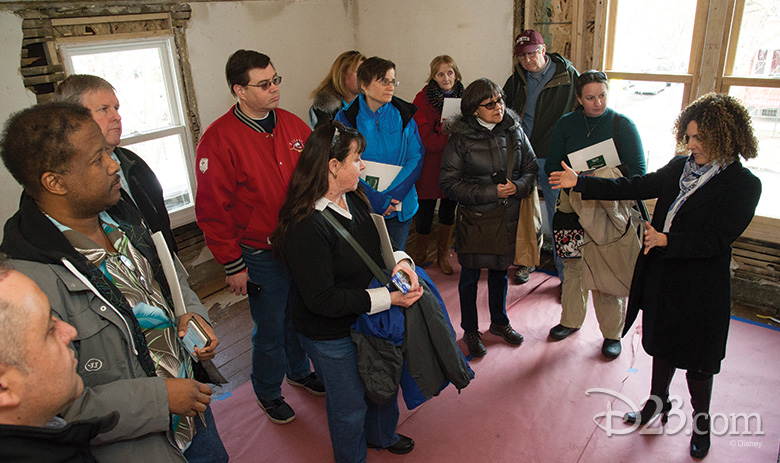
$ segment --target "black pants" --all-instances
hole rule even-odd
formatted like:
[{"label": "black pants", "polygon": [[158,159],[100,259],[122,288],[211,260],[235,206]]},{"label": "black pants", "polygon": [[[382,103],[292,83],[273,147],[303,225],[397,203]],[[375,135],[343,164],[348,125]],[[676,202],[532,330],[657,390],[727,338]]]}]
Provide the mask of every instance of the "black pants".
[{"label": "black pants", "polygon": [[[430,234],[437,199],[424,199],[419,201],[419,208],[415,216],[415,229],[418,234]],[[445,225],[453,225],[455,217],[455,210],[458,202],[445,198],[441,198],[440,202],[438,215],[440,224]]]}]

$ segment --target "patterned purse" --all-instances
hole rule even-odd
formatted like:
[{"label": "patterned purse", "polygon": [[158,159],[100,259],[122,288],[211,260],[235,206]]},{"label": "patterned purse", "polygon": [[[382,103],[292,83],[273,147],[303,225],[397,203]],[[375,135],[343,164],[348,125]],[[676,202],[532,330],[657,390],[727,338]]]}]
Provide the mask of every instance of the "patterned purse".
[{"label": "patterned purse", "polygon": [[559,257],[564,258],[577,258],[582,257],[580,249],[584,241],[584,232],[579,222],[577,214],[573,212],[568,213],[557,210],[553,217],[553,231],[556,251]]}]

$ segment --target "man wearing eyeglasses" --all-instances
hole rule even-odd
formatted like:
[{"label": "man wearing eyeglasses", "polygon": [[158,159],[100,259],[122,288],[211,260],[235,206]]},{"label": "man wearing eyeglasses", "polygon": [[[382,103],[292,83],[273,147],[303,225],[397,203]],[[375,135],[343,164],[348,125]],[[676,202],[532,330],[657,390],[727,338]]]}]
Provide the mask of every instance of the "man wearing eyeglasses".
[{"label": "man wearing eyeglasses", "polygon": [[[552,237],[552,220],[559,191],[552,189],[545,175],[545,163],[554,126],[560,117],[572,110],[576,101],[575,88],[578,72],[569,61],[557,53],[547,53],[543,38],[539,32],[534,30],[525,30],[516,37],[514,51],[516,61],[513,74],[509,78],[503,88],[507,105],[521,115],[523,130],[529,138],[535,153],[539,167],[539,184],[542,190],[547,213],[545,227]],[[515,282],[522,284],[528,282],[531,269],[520,266],[515,276]],[[553,250],[559,278],[563,281],[563,263]]]},{"label": "man wearing eyeglasses", "polygon": [[292,173],[311,130],[300,118],[278,107],[282,77],[278,75],[269,57],[256,51],[238,50],[229,57],[226,66],[227,85],[238,103],[207,128],[200,139],[196,154],[198,187],[195,202],[197,221],[204,233],[206,244],[218,262],[224,266],[230,293],[249,296],[250,310],[254,323],[251,379],[258,405],[264,410],[269,420],[277,424],[290,423],[295,417],[294,412],[281,395],[281,384],[286,374],[288,383],[302,387],[314,395],[324,396],[324,386],[311,371],[308,357],[301,346],[286,313],[290,277],[286,267],[272,258],[269,237],[276,227],[279,213]]}]

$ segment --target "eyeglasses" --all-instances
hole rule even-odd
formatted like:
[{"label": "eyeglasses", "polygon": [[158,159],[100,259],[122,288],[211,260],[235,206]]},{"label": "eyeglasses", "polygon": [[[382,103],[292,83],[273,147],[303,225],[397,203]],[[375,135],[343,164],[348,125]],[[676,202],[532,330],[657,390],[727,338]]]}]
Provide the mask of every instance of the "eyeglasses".
[{"label": "eyeglasses", "polygon": [[345,126],[341,123],[337,124],[334,121],[334,132],[331,143],[331,149],[338,143],[341,133],[346,133],[352,135],[353,137],[359,133],[357,129],[350,127]]},{"label": "eyeglasses", "polygon": [[606,73],[602,71],[594,70],[589,70],[584,72],[578,77],[577,82],[577,87],[581,87],[580,88],[589,83],[608,83],[609,79]]},{"label": "eyeglasses", "polygon": [[539,53],[543,50],[541,48],[537,48],[537,49],[531,52],[527,52],[523,53],[524,52],[518,53],[517,52],[516,57],[521,60],[534,58],[533,57],[537,54]]},{"label": "eyeglasses", "polygon": [[607,75],[603,71],[593,70],[588,70],[580,75],[581,78],[586,77],[591,77],[591,76],[596,78],[606,80],[608,79]]},{"label": "eyeglasses", "polygon": [[278,86],[282,81],[282,76],[276,75],[271,79],[262,81],[256,84],[245,84],[244,86],[261,88],[263,91],[268,90],[272,84]]},{"label": "eyeglasses", "polygon": [[484,104],[480,104],[479,106],[481,107],[485,107],[487,110],[491,110],[495,109],[497,105],[499,105],[503,106],[504,104],[504,97],[502,96],[497,99]]},{"label": "eyeglasses", "polygon": [[394,87],[398,87],[401,83],[397,80],[391,80],[384,78],[380,79],[377,79],[380,85],[387,87],[388,86],[392,84]]}]

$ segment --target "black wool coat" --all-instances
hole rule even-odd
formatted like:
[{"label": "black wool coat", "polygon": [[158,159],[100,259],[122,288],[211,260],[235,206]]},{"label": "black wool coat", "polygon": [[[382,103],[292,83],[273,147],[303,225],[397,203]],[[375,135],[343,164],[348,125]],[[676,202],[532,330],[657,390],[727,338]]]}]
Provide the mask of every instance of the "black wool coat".
[{"label": "black wool coat", "polygon": [[[731,245],[744,231],[752,220],[761,192],[761,181],[736,160],[692,194],[679,209],[667,234],[668,244],[665,248],[653,248],[646,256],[642,250],[637,260],[629,297],[627,332],[639,310],[643,310],[643,346],[648,354],[666,359],[677,368],[713,374],[718,373],[725,351],[730,319],[731,297]],[[607,179],[580,177],[574,191],[580,191],[584,199],[643,199],[658,198],[651,224],[658,231],[662,231],[668,210],[680,191],[679,181],[687,158],[681,156],[673,159],[664,167],[653,173],[629,178]]]}]

